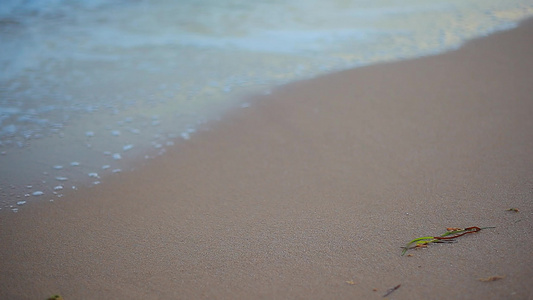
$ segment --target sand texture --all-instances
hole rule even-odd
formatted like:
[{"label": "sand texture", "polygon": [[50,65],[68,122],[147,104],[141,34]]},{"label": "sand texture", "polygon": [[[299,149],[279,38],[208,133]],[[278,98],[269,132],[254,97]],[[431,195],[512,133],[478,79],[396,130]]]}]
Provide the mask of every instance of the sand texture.
[{"label": "sand texture", "polygon": [[[202,132],[135,171],[111,176],[98,186],[65,193],[64,198],[27,204],[17,213],[0,210],[0,299],[43,299],[57,293],[68,299],[381,299],[388,289],[402,284],[388,299],[533,299],[533,22],[527,21],[519,28],[470,42],[457,51],[437,56],[355,69],[285,86],[266,96],[254,98],[250,107],[232,112]],[[402,246],[415,237],[443,234],[447,227],[493,226],[497,227],[458,238],[454,244],[435,244],[400,257]],[[505,277],[496,281],[483,282],[478,279],[493,276]],[[505,210],[516,207],[519,212]]]}]

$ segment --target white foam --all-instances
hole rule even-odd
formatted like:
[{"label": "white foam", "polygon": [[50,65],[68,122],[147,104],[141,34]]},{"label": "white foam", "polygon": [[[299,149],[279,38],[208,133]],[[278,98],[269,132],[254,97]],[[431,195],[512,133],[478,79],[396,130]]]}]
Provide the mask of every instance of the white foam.
[{"label": "white foam", "polygon": [[190,134],[187,132],[182,132],[184,133],[180,133],[182,134],[180,135],[183,139],[188,140],[190,139]]}]

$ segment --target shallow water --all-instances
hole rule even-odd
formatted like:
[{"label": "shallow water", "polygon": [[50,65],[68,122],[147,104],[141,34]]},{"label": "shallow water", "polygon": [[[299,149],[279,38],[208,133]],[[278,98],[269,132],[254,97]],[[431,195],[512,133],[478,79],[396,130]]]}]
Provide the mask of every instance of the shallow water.
[{"label": "shallow water", "polygon": [[337,1],[299,0],[261,2],[229,0],[177,1],[164,0],[158,1],[75,1],[55,0],[41,1],[5,0],[0,3],[0,160],[0,206],[2,210],[15,209],[32,201],[53,200],[63,191],[80,185],[97,184],[107,176],[130,170],[138,162],[164,153],[166,148],[194,137],[195,132],[207,121],[218,118],[227,110],[247,107],[243,95],[266,93],[278,85],[344,69],[381,62],[434,54],[456,48],[467,40],[515,26],[522,19],[533,15],[533,5],[530,1],[450,0],[431,3],[416,0],[400,1]]}]

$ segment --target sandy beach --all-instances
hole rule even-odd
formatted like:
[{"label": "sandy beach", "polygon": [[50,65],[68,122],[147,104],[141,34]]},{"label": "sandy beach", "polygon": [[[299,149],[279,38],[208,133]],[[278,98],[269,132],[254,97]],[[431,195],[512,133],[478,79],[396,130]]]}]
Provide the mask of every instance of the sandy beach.
[{"label": "sandy beach", "polygon": [[[268,95],[250,99],[251,107],[233,111],[186,142],[175,145],[168,153],[133,171],[108,178],[98,186],[67,192],[63,198],[26,205],[17,213],[0,210],[0,299],[44,299],[58,293],[65,299],[380,299],[389,289],[401,285],[387,299],[533,299],[533,83],[533,21],[529,20],[518,28],[467,43],[461,49],[441,55],[359,68],[285,86]],[[441,235],[449,227],[472,227],[496,227],[460,237],[453,244],[431,244],[426,248],[414,249],[401,256],[402,246],[416,237]],[[495,281],[480,281],[493,276],[503,277]]]}]

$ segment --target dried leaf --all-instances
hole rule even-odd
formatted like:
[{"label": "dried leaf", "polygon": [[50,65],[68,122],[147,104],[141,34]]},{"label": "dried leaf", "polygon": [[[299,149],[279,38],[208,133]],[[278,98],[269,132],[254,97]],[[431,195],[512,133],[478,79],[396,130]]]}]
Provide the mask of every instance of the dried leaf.
[{"label": "dried leaf", "polygon": [[355,282],[352,280],[348,280],[350,281],[345,281],[346,283],[351,285],[355,285]]},{"label": "dried leaf", "polygon": [[506,276],[489,276],[491,277],[483,278],[479,278],[479,281],[486,282],[496,281],[504,278]]},{"label": "dried leaf", "polygon": [[508,211],[519,212],[519,209],[515,208],[510,208],[505,211]]}]

